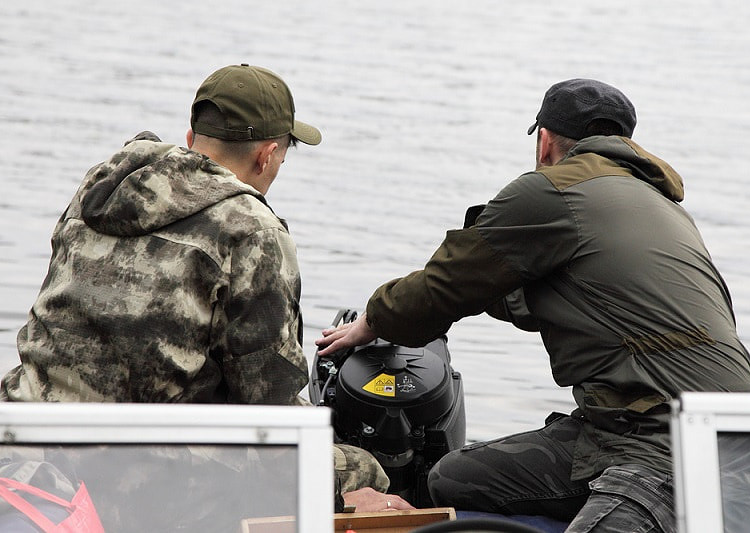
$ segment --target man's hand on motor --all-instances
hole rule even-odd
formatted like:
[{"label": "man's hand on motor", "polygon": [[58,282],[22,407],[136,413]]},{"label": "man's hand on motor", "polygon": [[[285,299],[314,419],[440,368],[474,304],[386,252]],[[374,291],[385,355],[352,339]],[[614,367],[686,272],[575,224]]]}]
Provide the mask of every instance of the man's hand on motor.
[{"label": "man's hand on motor", "polygon": [[366,314],[363,314],[353,322],[346,323],[334,328],[329,328],[322,331],[323,337],[315,341],[319,349],[318,356],[327,356],[342,350],[366,344],[372,341],[376,338],[376,334],[368,325],[366,321]]}]

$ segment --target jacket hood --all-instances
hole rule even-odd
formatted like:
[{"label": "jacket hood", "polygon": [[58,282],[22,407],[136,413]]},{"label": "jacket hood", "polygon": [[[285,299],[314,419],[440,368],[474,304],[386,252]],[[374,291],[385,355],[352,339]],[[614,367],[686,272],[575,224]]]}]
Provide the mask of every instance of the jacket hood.
[{"label": "jacket hood", "polygon": [[669,164],[646,151],[629,138],[613,136],[593,136],[580,140],[568,153],[564,159],[586,153],[594,153],[611,160],[621,166],[630,170],[636,178],[640,179],[657,188],[663,195],[671,200],[678,202],[682,201],[684,197],[684,187],[682,178]]},{"label": "jacket hood", "polygon": [[92,168],[87,174],[78,194],[83,221],[93,229],[102,233],[120,236],[135,236],[147,234],[192,215],[227,198],[241,194],[252,194],[265,204],[263,196],[254,188],[239,181],[233,173],[203,155],[178,146],[164,143],[153,133],[143,132],[125,144],[124,148],[106,161]]}]

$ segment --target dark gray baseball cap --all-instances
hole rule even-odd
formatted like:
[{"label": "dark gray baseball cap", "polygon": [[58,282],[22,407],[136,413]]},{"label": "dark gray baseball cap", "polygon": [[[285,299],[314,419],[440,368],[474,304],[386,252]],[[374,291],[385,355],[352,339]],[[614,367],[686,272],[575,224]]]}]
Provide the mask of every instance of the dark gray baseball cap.
[{"label": "dark gray baseball cap", "polygon": [[632,137],[636,122],[636,113],[633,104],[621,91],[612,86],[597,80],[576,78],[557,83],[551,86],[545,94],[540,110],[533,125],[528,130],[529,136],[539,126],[563,136],[578,140],[587,136],[586,128],[594,119],[606,119],[619,124],[625,137]]}]

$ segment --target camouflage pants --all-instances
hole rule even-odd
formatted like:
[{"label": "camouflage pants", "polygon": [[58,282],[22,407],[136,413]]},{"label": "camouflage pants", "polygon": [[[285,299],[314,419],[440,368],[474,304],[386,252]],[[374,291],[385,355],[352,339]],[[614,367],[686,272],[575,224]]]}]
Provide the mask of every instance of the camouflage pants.
[{"label": "camouflage pants", "polygon": [[571,481],[570,476],[574,448],[581,426],[579,421],[566,415],[549,422],[544,428],[486,442],[472,444],[444,456],[431,471],[428,482],[431,496],[437,506],[452,506],[456,509],[493,512],[508,515],[520,514],[544,516],[571,523],[566,532],[675,532],[671,476],[640,465],[611,466],[595,479]]},{"label": "camouflage pants", "polygon": [[389,486],[389,479],[376,459],[367,451],[354,446],[342,444],[334,444],[334,466],[337,486],[340,486],[341,493],[349,492],[366,487],[371,487],[380,492],[386,492]]}]

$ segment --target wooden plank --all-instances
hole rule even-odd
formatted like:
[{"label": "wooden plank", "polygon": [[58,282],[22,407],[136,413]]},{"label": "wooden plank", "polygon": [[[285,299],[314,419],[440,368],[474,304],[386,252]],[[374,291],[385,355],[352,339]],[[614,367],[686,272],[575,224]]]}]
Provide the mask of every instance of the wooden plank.
[{"label": "wooden plank", "polygon": [[[430,508],[424,509],[374,512],[346,513],[338,513],[334,515],[334,531],[339,532],[344,532],[350,529],[360,533],[408,533],[420,526],[440,521],[455,520],[455,508]],[[256,518],[242,520],[240,527],[240,533],[296,533],[295,516]]]},{"label": "wooden plank", "polygon": [[425,509],[374,512],[364,513],[339,513],[334,515],[334,527],[336,532],[354,528],[358,533],[362,531],[376,531],[386,533],[396,532],[394,528],[399,528],[398,531],[408,531],[422,525],[447,520],[455,520],[455,510],[451,508],[433,508]]},{"label": "wooden plank", "polygon": [[242,520],[239,528],[240,533],[296,533],[296,516],[279,516],[277,517],[270,517],[246,519]]}]

